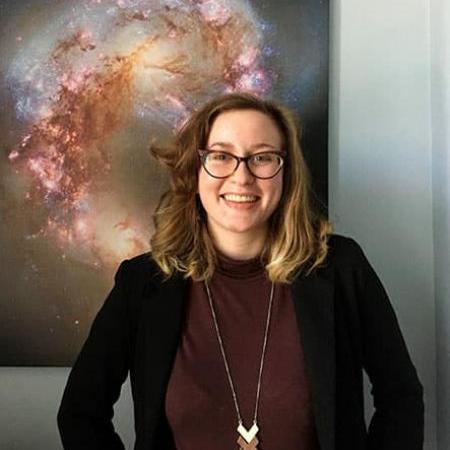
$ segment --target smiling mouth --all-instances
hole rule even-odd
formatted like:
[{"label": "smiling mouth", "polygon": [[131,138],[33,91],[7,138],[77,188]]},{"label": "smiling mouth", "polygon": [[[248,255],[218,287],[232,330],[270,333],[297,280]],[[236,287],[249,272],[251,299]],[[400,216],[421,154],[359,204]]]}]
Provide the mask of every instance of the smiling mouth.
[{"label": "smiling mouth", "polygon": [[253,203],[257,201],[258,197],[253,195],[249,195],[229,194],[225,194],[220,196],[227,201],[237,203]]}]

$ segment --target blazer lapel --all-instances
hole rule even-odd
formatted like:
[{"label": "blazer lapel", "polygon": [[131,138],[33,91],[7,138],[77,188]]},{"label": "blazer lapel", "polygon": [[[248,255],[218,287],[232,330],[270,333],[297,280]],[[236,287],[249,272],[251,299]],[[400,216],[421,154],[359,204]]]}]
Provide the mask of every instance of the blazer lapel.
[{"label": "blazer lapel", "polygon": [[165,418],[163,413],[166,390],[177,349],[181,331],[187,287],[187,282],[178,274],[166,281],[158,280],[149,281],[144,294],[143,305],[140,318],[139,343],[143,346],[135,353],[142,358],[141,364],[143,392],[141,393],[142,399],[140,403],[143,434],[141,444],[151,448],[148,444],[155,443],[155,439],[160,439],[160,433],[161,419]]},{"label": "blazer lapel", "polygon": [[333,271],[325,269],[318,271],[307,277],[301,275],[293,282],[292,291],[295,308],[305,359],[306,371],[311,387],[315,422],[321,449],[326,450],[334,450],[335,446],[335,382],[336,374],[334,300],[334,288]]}]

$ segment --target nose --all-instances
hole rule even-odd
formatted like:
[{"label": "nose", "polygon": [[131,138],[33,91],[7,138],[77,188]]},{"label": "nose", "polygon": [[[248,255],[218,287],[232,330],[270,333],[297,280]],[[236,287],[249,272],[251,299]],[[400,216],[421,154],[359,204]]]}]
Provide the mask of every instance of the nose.
[{"label": "nose", "polygon": [[240,163],[238,167],[234,173],[230,176],[231,181],[232,181],[238,184],[251,184],[255,179],[256,178],[252,175],[244,161],[240,161]]}]

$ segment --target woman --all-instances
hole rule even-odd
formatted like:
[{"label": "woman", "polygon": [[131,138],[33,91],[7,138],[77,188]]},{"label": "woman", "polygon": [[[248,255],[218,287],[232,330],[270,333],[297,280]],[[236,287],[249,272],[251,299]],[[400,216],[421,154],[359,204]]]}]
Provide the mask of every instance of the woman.
[{"label": "woman", "polygon": [[[65,449],[123,449],[111,421],[122,383],[130,372],[135,414],[136,449],[279,449],[338,450],[342,449],[411,450],[423,448],[423,407],[421,387],[385,291],[358,244],[351,239],[331,234],[331,225],[311,209],[308,172],[300,150],[296,122],[286,108],[245,94],[230,94],[214,100],[193,114],[179,133],[172,151],[155,149],[154,153],[171,171],[171,186],[156,209],[152,253],[123,262],[117,272],[115,286],[95,319],[88,338],[70,374],[57,419]],[[363,367],[372,381],[375,413],[366,431],[363,402]]]}]

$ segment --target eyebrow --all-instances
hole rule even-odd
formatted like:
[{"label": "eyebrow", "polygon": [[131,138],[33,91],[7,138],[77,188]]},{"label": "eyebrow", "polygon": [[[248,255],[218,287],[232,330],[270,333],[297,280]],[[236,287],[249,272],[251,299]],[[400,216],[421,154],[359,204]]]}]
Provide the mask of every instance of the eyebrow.
[{"label": "eyebrow", "polygon": [[[277,149],[277,147],[271,144],[262,142],[254,144],[247,149],[250,150],[257,150],[262,148],[266,148]],[[233,149],[234,145],[230,143],[224,142],[214,142],[208,146],[208,148],[212,148],[214,146],[219,146],[226,149]]]}]

